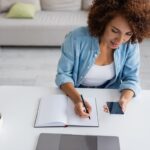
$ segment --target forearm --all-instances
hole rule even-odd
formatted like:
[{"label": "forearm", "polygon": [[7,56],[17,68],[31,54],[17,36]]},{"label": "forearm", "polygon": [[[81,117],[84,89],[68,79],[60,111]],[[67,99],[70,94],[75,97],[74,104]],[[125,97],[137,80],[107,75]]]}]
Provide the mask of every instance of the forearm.
[{"label": "forearm", "polygon": [[122,99],[128,102],[133,98],[134,94],[134,92],[133,91],[129,89],[126,89],[121,92],[121,96],[120,99]]},{"label": "forearm", "polygon": [[70,97],[73,102],[76,103],[80,101],[81,101],[80,94],[79,93],[74,87],[72,83],[66,83],[62,85],[61,85],[60,89],[61,87],[61,89],[66,95]]}]

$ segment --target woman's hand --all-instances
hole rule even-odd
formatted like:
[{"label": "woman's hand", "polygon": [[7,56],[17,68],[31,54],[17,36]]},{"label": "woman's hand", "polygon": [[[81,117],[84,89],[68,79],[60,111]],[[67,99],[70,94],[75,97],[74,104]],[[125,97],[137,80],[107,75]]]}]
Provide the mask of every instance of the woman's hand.
[{"label": "woman's hand", "polygon": [[[134,95],[134,92],[133,91],[129,89],[126,89],[122,91],[121,94],[120,98],[119,103],[121,107],[123,112],[125,112],[127,108],[128,103],[130,102]],[[109,110],[106,104],[105,106],[104,104],[103,109],[104,107],[104,112],[109,112]]]},{"label": "woman's hand", "polygon": [[119,103],[121,107],[123,112],[125,112],[127,108],[127,104],[128,104],[130,100],[129,99],[125,99],[123,98],[119,100]]},{"label": "woman's hand", "polygon": [[119,103],[121,107],[123,112],[125,112],[127,108],[128,103],[130,102],[134,95],[134,92],[133,91],[129,89],[126,89],[122,91],[121,94],[120,98]]},{"label": "woman's hand", "polygon": [[88,101],[85,101],[85,104],[87,109],[89,113],[86,113],[85,109],[83,105],[82,101],[75,103],[75,108],[74,109],[76,114],[81,117],[84,118],[88,118],[89,117],[92,110],[91,106]]},{"label": "woman's hand", "polygon": [[107,105],[104,105],[103,108],[104,112],[108,113],[109,111],[109,109]]},{"label": "woman's hand", "polygon": [[[119,100],[119,103],[123,112],[125,112],[127,107],[128,102],[129,104],[130,99],[125,99],[123,98]],[[105,105],[103,106],[104,112],[107,112],[108,114],[109,110],[109,109],[107,105]]]}]

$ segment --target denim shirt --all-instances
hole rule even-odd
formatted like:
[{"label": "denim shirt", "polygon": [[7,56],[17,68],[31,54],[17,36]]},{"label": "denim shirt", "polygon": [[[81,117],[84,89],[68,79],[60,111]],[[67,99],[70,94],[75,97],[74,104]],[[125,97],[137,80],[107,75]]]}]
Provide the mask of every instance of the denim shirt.
[{"label": "denim shirt", "polygon": [[[80,85],[84,77],[91,67],[95,61],[96,58],[100,53],[99,41],[98,38],[91,36],[89,32],[88,27],[82,27],[78,28],[66,35],[64,43],[62,44],[61,51],[61,56],[58,65],[57,69],[56,80],[55,80],[58,87],[63,84],[66,83],[70,82],[76,87],[80,87]],[[128,42],[121,45],[115,50],[114,54],[115,74],[114,78],[106,82],[104,85],[100,86],[100,88],[113,88],[121,90],[119,91],[126,89],[130,89],[134,92],[135,96],[140,92],[139,79],[139,69],[140,63],[139,65],[140,60],[139,45],[138,43],[132,44]]]}]

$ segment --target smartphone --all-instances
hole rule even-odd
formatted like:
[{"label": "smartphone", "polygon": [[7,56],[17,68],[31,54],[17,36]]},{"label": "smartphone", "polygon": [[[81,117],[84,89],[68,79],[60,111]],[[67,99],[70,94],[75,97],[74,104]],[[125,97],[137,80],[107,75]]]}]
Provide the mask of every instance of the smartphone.
[{"label": "smartphone", "polygon": [[120,102],[107,102],[107,106],[109,110],[109,113],[112,114],[124,114],[124,112],[123,112],[121,107],[119,103]]}]

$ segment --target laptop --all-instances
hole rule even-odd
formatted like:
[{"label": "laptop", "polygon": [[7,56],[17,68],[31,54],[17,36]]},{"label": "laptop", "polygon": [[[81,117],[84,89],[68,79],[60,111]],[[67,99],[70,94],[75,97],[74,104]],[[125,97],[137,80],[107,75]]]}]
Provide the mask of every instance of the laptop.
[{"label": "laptop", "polygon": [[59,134],[41,133],[39,137],[37,145],[36,150],[120,150],[119,138],[114,136],[98,136],[80,135],[75,135]]}]

